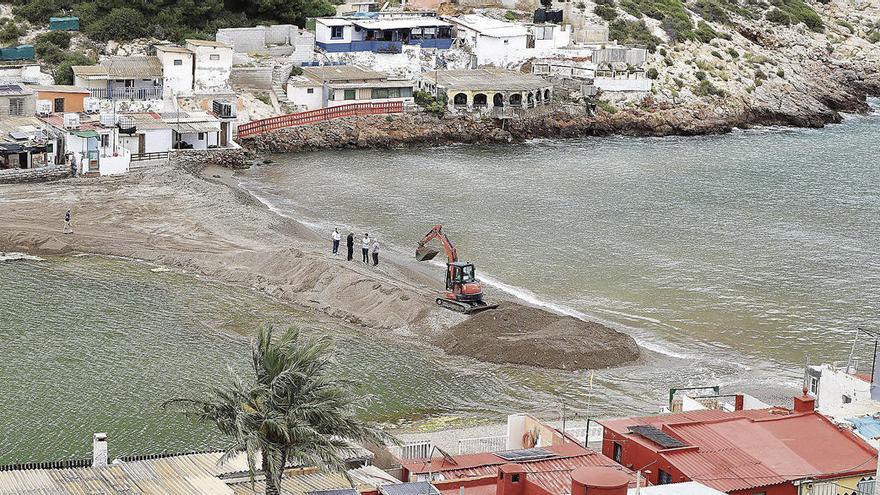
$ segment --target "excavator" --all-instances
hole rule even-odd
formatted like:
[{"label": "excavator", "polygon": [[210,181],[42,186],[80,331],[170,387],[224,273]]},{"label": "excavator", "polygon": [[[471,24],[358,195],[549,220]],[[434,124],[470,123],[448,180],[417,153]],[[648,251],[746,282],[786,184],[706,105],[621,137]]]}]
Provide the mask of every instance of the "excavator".
[{"label": "excavator", "polygon": [[457,251],[453,244],[442,230],[442,226],[438,224],[433,227],[418,244],[416,251],[416,260],[421,261],[430,261],[440,252],[426,245],[436,239],[441,243],[447,255],[446,290],[441,297],[437,297],[436,304],[452,310],[466,314],[472,314],[478,312],[497,308],[498,304],[490,305],[483,300],[483,286],[475,277],[475,268],[473,264],[459,261]]}]

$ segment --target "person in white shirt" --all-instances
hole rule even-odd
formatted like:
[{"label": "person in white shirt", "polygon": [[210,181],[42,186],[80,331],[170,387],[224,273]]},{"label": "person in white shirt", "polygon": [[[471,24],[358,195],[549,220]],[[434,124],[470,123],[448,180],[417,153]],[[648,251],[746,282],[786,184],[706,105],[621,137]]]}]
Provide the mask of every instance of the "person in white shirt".
[{"label": "person in white shirt", "polygon": [[365,233],[362,240],[362,255],[363,263],[369,264],[369,252],[371,241],[368,233]]},{"label": "person in white shirt", "polygon": [[371,252],[372,256],[373,266],[377,266],[378,265],[379,253],[380,246],[378,241],[374,240],[371,246]]},{"label": "person in white shirt", "polygon": [[341,234],[338,232],[338,228],[335,228],[332,234],[332,252],[334,256],[338,254],[338,250],[341,238]]}]

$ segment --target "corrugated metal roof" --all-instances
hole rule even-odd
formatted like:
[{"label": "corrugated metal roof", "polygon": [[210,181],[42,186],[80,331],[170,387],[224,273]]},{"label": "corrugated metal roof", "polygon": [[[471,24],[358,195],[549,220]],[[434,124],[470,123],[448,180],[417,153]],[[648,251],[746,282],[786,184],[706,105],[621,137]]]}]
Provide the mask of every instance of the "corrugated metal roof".
[{"label": "corrugated metal roof", "polygon": [[69,93],[90,94],[89,90],[75,86],[69,85],[29,85],[28,87],[38,92],[48,92]]},{"label": "corrugated metal roof", "polygon": [[364,29],[375,30],[388,30],[427,27],[450,27],[451,24],[433,17],[415,17],[411,18],[377,19],[361,20],[355,20],[351,22],[355,25]]},{"label": "corrugated metal roof", "polygon": [[160,51],[172,53],[176,53],[193,54],[193,52],[186,48],[174,45],[156,45],[155,48],[158,51]]},{"label": "corrugated metal roof", "polygon": [[85,66],[71,66],[75,75],[95,79],[153,79],[162,77],[162,66],[160,60],[154,56],[134,56],[130,57],[111,57],[102,61],[99,65]]},{"label": "corrugated metal roof", "polygon": [[195,46],[201,46],[219,48],[232,48],[228,44],[221,42],[210,40],[186,39],[186,43]]},{"label": "corrugated metal roof", "polygon": [[[344,475],[337,473],[314,472],[302,474],[289,474],[282,478],[282,495],[305,495],[307,492],[351,488],[349,481]],[[232,483],[228,485],[234,495],[262,495],[265,491],[265,480],[254,481],[253,488],[251,482],[247,481]]]}]

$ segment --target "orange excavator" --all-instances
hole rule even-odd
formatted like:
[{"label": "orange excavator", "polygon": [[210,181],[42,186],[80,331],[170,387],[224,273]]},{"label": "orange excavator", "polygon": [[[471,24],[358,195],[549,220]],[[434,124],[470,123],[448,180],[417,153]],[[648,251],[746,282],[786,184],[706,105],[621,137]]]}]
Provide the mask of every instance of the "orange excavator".
[{"label": "orange excavator", "polygon": [[426,245],[436,238],[442,245],[447,255],[446,290],[441,297],[436,298],[436,304],[458,312],[469,314],[497,308],[499,304],[489,305],[483,299],[483,286],[475,277],[475,268],[473,264],[459,261],[456,248],[442,230],[442,226],[438,224],[419,242],[416,251],[416,260],[421,261],[427,261],[432,259],[440,252]]}]

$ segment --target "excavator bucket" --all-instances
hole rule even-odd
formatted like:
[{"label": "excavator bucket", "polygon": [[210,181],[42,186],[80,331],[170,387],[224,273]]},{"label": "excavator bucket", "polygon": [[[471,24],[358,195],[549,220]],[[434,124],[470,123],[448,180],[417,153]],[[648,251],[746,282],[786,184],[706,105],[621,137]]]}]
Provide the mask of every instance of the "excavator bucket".
[{"label": "excavator bucket", "polygon": [[439,252],[438,250],[425,246],[419,246],[416,251],[415,256],[418,261],[427,261],[433,259]]}]

